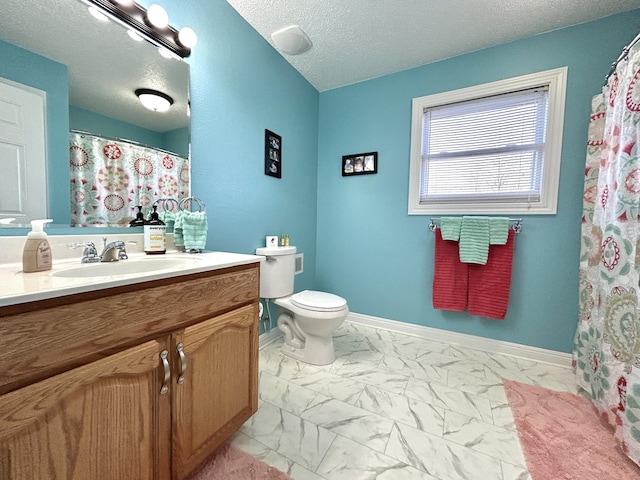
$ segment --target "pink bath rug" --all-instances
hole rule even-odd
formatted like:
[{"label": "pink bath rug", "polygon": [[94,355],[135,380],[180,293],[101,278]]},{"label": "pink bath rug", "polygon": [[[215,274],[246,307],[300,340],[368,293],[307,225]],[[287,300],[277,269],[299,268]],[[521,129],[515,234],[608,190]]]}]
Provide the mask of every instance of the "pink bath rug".
[{"label": "pink bath rug", "polygon": [[198,467],[189,476],[187,480],[292,480],[289,476],[246,453],[237,447],[228,443],[226,443],[221,446]]},{"label": "pink bath rug", "polygon": [[558,392],[535,386],[504,379],[504,386],[514,418],[522,448],[531,477],[535,480],[636,480],[640,479],[640,468],[621,452],[615,441],[613,433],[609,426],[603,423],[592,404],[585,398],[566,392]]}]

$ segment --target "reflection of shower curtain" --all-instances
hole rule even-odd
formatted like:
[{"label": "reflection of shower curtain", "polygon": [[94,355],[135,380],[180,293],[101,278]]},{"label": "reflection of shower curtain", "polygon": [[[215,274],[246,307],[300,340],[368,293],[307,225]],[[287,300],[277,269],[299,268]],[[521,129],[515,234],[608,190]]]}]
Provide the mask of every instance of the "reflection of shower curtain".
[{"label": "reflection of shower curtain", "polygon": [[88,134],[72,132],[70,136],[71,201],[71,226],[126,226],[135,215],[137,205],[142,205],[146,219],[153,203],[160,198],[170,198],[178,201],[189,196],[189,161],[176,155],[124,141],[109,139]]},{"label": "reflection of shower curtain", "polygon": [[620,62],[600,95],[593,98],[588,143],[583,206],[582,235],[579,281],[579,320],[574,343],[574,362],[578,384],[588,392],[602,416],[615,430],[615,436],[625,453],[640,466],[640,312],[639,308],[640,226],[640,43],[630,49],[627,59]]}]

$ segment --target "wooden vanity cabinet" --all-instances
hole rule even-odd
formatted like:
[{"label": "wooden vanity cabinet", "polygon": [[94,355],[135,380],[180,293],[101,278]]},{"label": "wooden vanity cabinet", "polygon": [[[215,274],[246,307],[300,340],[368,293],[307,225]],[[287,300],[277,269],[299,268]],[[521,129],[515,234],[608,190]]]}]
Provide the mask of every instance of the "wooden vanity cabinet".
[{"label": "wooden vanity cabinet", "polygon": [[168,348],[168,339],[163,342],[151,341],[4,395],[0,397],[0,476],[3,480],[50,479],[78,480],[95,479],[169,479],[170,464],[168,456],[171,418],[170,395],[159,395],[163,379],[159,367],[160,352]]},{"label": "wooden vanity cabinet", "polygon": [[[240,427],[257,409],[257,365],[258,339],[255,328],[257,311],[251,305],[187,328],[182,332],[172,336],[172,346],[177,352],[177,346],[182,344],[186,363],[186,374],[183,382],[175,385],[173,399],[173,428],[172,461],[174,478],[183,478],[199,464],[218,446]],[[181,360],[177,360],[176,365],[180,371]],[[177,371],[176,378],[181,374]]]},{"label": "wooden vanity cabinet", "polygon": [[[257,410],[258,362],[258,304],[259,264],[242,266],[137,285],[135,297],[146,314],[144,322],[115,315],[101,315],[102,310],[125,311],[117,306],[127,305],[129,290],[118,288],[70,298],[24,306],[26,313],[12,307],[0,307],[0,480],[112,480],[181,480],[221,444]],[[107,323],[97,336],[93,323],[96,316]]]}]

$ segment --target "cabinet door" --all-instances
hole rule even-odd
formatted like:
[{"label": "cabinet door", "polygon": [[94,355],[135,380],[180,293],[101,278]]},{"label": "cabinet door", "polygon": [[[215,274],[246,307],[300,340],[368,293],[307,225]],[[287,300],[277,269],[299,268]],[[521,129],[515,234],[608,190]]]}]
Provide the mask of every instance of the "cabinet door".
[{"label": "cabinet door", "polygon": [[[244,423],[257,409],[258,363],[258,308],[256,303],[189,327],[172,337],[173,365],[178,369],[173,376],[173,441],[172,446],[174,479],[182,479]],[[177,384],[181,366],[180,356],[177,349],[181,343],[186,365],[183,384]]]},{"label": "cabinet door", "polygon": [[9,393],[0,397],[0,480],[101,480],[105,479],[139,480],[164,480],[170,478],[170,393],[160,394],[165,376],[160,354],[169,344],[168,337],[161,342],[151,341]]}]

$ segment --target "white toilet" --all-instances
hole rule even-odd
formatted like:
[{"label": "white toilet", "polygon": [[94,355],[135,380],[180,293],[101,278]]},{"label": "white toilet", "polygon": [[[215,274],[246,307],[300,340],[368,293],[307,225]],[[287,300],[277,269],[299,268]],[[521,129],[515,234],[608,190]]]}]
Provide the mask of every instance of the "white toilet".
[{"label": "white toilet", "polygon": [[277,325],[284,335],[283,353],[291,358],[315,365],[326,365],[335,361],[335,355],[332,334],[345,320],[349,312],[346,300],[339,296],[323,292],[307,290],[294,294],[295,259],[296,247],[292,246],[283,247],[263,247],[256,249],[256,254],[265,256],[266,260],[261,263],[260,284],[260,297],[274,302],[278,307]]}]

